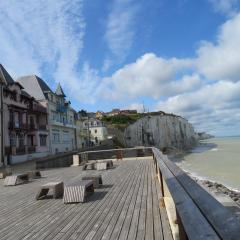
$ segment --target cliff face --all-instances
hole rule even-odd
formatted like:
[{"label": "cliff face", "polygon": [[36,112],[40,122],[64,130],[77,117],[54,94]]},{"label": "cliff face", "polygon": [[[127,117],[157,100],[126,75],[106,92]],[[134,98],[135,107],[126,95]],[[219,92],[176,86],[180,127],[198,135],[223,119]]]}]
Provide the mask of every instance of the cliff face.
[{"label": "cliff face", "polygon": [[169,149],[187,149],[193,147],[197,142],[196,134],[193,127],[187,120],[177,116],[171,115],[161,115],[157,116],[147,116],[138,120],[133,124],[129,125],[124,132],[124,137],[125,143],[123,144],[127,147],[140,146],[156,146],[162,150]]}]

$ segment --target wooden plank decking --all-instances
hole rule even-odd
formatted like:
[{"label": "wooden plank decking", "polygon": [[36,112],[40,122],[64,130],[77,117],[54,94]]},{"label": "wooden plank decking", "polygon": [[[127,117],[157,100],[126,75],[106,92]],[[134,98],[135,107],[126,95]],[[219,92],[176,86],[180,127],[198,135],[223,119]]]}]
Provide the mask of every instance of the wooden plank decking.
[{"label": "wooden plank decking", "polygon": [[47,239],[52,240],[63,239],[67,240],[80,239],[118,239],[122,240],[127,239],[131,240],[138,239],[172,239],[166,212],[164,208],[159,209],[160,187],[155,175],[153,161],[151,160],[132,160],[114,163],[115,168],[101,172],[103,179],[103,187],[95,190],[95,193],[89,197],[86,203],[73,204],[69,205],[63,204],[62,199],[49,199],[36,201],[35,198],[39,186],[45,183],[53,181],[62,181],[65,183],[69,183],[87,174],[100,173],[94,170],[81,171],[79,167],[73,167],[42,171],[42,179],[35,179],[26,184],[10,187],[3,187],[3,180],[0,180],[0,240],[35,239],[40,240]]}]

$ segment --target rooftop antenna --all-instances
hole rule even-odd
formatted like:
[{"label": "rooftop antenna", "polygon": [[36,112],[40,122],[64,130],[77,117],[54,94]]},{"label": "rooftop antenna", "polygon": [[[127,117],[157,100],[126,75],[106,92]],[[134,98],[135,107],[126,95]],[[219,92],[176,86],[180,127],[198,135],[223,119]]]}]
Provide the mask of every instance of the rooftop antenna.
[{"label": "rooftop antenna", "polygon": [[145,113],[146,109],[145,110],[144,100],[143,102],[143,113]]}]

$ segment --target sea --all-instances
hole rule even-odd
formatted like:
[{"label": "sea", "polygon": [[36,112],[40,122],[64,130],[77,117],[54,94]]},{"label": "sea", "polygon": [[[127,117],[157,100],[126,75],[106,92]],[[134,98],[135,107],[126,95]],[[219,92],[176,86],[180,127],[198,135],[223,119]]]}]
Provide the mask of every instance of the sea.
[{"label": "sea", "polygon": [[188,172],[193,176],[203,180],[208,180],[220,183],[232,190],[240,191],[240,137],[221,137],[201,141],[199,145],[183,156],[174,161],[184,170]]}]

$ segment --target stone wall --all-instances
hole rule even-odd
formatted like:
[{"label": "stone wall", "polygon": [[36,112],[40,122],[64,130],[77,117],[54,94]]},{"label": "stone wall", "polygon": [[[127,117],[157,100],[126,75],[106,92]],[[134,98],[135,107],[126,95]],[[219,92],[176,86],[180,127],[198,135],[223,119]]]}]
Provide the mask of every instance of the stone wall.
[{"label": "stone wall", "polygon": [[172,115],[160,115],[158,116],[148,116],[140,119],[133,124],[129,125],[124,132],[124,144],[126,147],[143,146],[154,146],[162,150],[173,149],[179,149],[181,150],[190,148],[194,146],[197,142],[196,134],[195,134],[193,126],[185,119],[181,117]]}]

